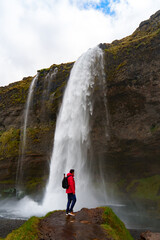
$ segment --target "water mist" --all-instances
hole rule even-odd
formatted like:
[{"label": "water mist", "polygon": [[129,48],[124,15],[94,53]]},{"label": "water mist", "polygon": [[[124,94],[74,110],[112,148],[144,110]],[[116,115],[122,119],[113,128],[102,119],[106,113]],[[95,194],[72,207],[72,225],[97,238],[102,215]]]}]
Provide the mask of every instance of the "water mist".
[{"label": "water mist", "polygon": [[95,81],[101,81],[104,75],[103,51],[98,47],[90,49],[77,60],[73,67],[65,92],[61,108],[57,120],[54,141],[53,152],[51,160],[49,181],[47,187],[43,205],[48,205],[55,209],[60,208],[64,209],[66,200],[65,193],[61,188],[61,182],[63,177],[63,173],[67,173],[71,168],[75,168],[76,191],[77,199],[76,208],[78,209],[82,207],[92,207],[100,204],[104,204],[105,195],[105,191],[98,192],[93,185],[91,179],[92,170],[91,164],[88,164],[88,155],[90,147],[90,116],[91,118],[93,108],[92,101],[93,86]]},{"label": "water mist", "polygon": [[[100,179],[98,188],[92,183],[92,162],[89,155],[90,149],[90,120],[93,110],[93,105],[92,103],[94,83],[99,82],[103,83],[104,79],[104,68],[103,51],[98,47],[94,47],[96,48],[90,49],[79,58],[75,63],[71,71],[70,75],[64,95],[61,107],[57,120],[52,154],[50,166],[50,173],[45,195],[41,206],[26,196],[18,202],[14,202],[12,206],[6,204],[6,208],[8,212],[12,212],[13,215],[27,217],[34,215],[40,216],[51,210],[66,209],[66,194],[64,189],[62,189],[61,185],[63,174],[69,172],[70,168],[75,168],[75,176],[77,201],[75,210],[78,210],[83,207],[94,207],[101,206],[106,204],[106,193],[104,189],[100,184],[101,180]],[[28,121],[26,119],[25,129]]]}]

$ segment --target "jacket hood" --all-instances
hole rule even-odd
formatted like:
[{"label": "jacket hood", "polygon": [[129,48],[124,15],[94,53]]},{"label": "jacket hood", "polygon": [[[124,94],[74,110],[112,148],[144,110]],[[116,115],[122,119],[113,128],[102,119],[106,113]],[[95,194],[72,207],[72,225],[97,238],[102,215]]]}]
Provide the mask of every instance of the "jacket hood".
[{"label": "jacket hood", "polygon": [[70,173],[68,173],[67,176],[72,176],[72,174]]}]

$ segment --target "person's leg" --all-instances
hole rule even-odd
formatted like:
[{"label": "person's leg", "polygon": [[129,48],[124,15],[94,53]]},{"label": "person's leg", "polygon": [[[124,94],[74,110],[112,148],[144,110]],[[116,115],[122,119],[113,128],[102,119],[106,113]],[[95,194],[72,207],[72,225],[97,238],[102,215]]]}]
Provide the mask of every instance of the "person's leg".
[{"label": "person's leg", "polygon": [[76,196],[77,195],[73,194],[71,196],[72,202],[71,200],[71,205],[69,211],[69,212],[73,212],[73,209],[76,202]]},{"label": "person's leg", "polygon": [[71,195],[73,194],[70,193],[66,195],[68,195],[68,200],[67,205],[66,214],[68,214],[70,209],[70,205],[72,200],[72,196]]}]

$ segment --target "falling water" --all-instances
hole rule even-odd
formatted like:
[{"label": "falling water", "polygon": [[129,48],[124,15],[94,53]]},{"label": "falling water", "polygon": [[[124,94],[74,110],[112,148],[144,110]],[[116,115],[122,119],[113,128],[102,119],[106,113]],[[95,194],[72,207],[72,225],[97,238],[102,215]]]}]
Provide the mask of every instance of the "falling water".
[{"label": "falling water", "polygon": [[[65,209],[66,205],[66,195],[65,190],[62,189],[61,185],[63,174],[68,172],[71,168],[75,168],[75,176],[77,201],[75,210],[78,210],[83,207],[92,207],[101,206],[106,204],[106,194],[102,185],[100,187],[100,178],[98,184],[98,190],[92,180],[92,161],[90,161],[90,124],[90,120],[93,110],[93,106],[92,101],[94,89],[94,83],[101,81],[104,76],[104,68],[103,51],[98,47],[94,47],[96,48],[90,49],[79,58],[74,65],[71,71],[70,77],[68,81],[60,111],[57,120],[50,168],[50,175],[44,199],[41,205],[26,196],[18,202],[12,205],[6,203],[5,209],[13,215],[27,217],[35,215],[40,216],[52,210]],[[33,92],[36,79],[35,78],[29,91]],[[26,103],[29,109],[29,99]],[[32,93],[30,93],[30,98],[32,97]],[[26,119],[28,110],[26,110]],[[26,122],[25,127],[27,124],[27,119]]]},{"label": "falling water", "polygon": [[58,72],[58,68],[56,66],[53,71],[53,69],[50,69],[50,70],[45,77],[43,83],[43,91],[41,97],[42,98],[41,103],[40,116],[41,116],[40,120],[46,122],[48,116],[48,112],[46,108],[46,102],[49,102],[51,104],[53,102],[53,98],[54,94],[52,93],[51,95],[52,84],[53,82],[56,78],[56,76]]},{"label": "falling water", "polygon": [[[90,145],[90,118],[92,114],[93,108],[92,100],[93,96],[93,89],[95,82],[101,82],[102,90],[104,99],[104,103],[107,127],[109,124],[105,84],[103,57],[103,51],[98,47],[90,49],[77,60],[73,67],[64,96],[62,105],[58,117],[56,126],[53,150],[50,168],[50,174],[45,196],[42,206],[26,196],[21,201],[1,201],[0,208],[0,216],[12,217],[29,217],[34,215],[41,216],[47,212],[52,210],[65,209],[66,204],[65,191],[60,187],[64,172],[68,172],[70,168],[75,168],[76,188],[77,201],[76,205],[79,210],[82,207],[88,207],[101,206],[107,203],[104,191],[103,179],[99,179],[98,191],[92,182],[92,173],[90,167],[93,164],[88,164]],[[38,77],[37,75],[33,80],[29,90],[26,108],[23,135],[23,148],[22,153],[24,153],[26,138],[26,132],[29,110],[35,84]],[[129,221],[126,219],[133,219],[134,225],[137,220],[137,226],[140,226],[139,221],[141,214],[136,217],[135,212],[130,213],[126,207],[126,213],[129,215],[123,217],[125,222]],[[119,213],[119,206],[117,206],[117,215],[124,215],[124,206],[122,206],[121,213]],[[21,163],[19,163],[19,169],[21,169]],[[143,219],[141,223],[143,227]],[[152,221],[149,218],[149,223]]]},{"label": "falling water", "polygon": [[67,173],[71,168],[75,168],[75,174],[78,199],[77,207],[96,205],[103,198],[102,194],[97,200],[94,194],[94,190],[95,190],[90,181],[91,180],[90,171],[88,163],[88,154],[90,147],[90,117],[92,114],[92,100],[93,86],[95,81],[101,81],[101,78],[104,77],[103,52],[98,46],[97,48],[90,49],[77,60],[73,67],[64,96],[63,101],[57,121],[56,126],[53,151],[50,168],[50,175],[45,197],[43,205],[44,204],[52,205],[52,208],[65,208],[65,198],[64,193],[62,194],[61,184],[63,173]]},{"label": "falling water", "polygon": [[27,100],[25,112],[24,117],[24,122],[23,133],[22,148],[22,153],[24,152],[26,141],[26,131],[28,120],[28,115],[31,103],[31,102],[33,95],[35,85],[38,79],[39,74],[37,74],[32,81],[30,86]]},{"label": "falling water", "polygon": [[24,156],[26,143],[26,132],[28,120],[29,112],[33,95],[35,85],[38,79],[39,74],[37,74],[33,79],[30,86],[27,99],[24,115],[24,121],[22,137],[22,142],[20,152],[20,157],[18,161],[17,172],[16,177],[16,181],[17,189],[19,188],[19,184],[21,183],[22,172]]}]

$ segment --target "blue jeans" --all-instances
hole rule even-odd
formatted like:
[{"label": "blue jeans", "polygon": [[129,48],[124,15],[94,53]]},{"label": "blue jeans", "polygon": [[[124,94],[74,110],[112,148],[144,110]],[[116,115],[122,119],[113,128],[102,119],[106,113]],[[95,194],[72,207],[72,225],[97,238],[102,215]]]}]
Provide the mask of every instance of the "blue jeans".
[{"label": "blue jeans", "polygon": [[76,195],[72,193],[68,193],[68,201],[67,206],[66,213],[73,212],[73,209],[76,202]]}]

